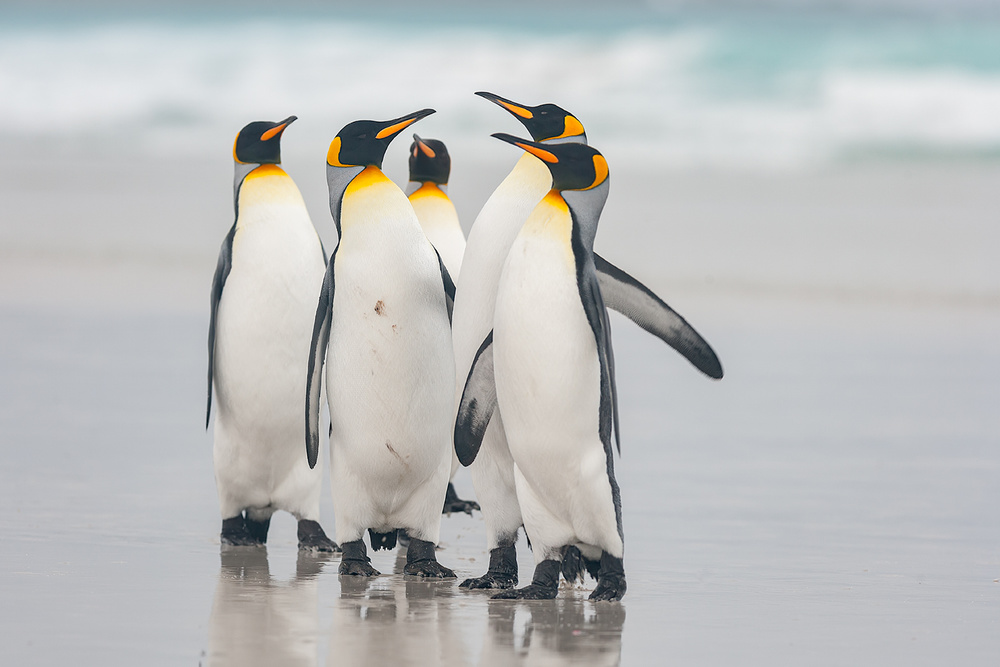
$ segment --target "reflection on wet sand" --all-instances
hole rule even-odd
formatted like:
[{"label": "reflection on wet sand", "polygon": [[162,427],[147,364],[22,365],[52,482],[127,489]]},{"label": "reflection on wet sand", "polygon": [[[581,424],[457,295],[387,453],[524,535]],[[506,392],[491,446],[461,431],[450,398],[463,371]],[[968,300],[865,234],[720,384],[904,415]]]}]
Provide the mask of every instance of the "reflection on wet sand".
[{"label": "reflection on wet sand", "polygon": [[[331,631],[327,664],[420,664],[501,666],[510,665],[567,665],[602,666],[619,664],[625,609],[620,603],[594,603],[573,596],[551,601],[525,602],[489,601],[489,595],[459,590],[454,581],[427,581],[400,576],[405,557],[400,553],[392,576],[368,580],[341,576],[341,597],[336,606]],[[477,661],[473,638],[469,636],[469,619],[487,618],[486,634]]]},{"label": "reflection on wet sand", "polygon": [[[299,553],[294,577],[287,581],[271,578],[266,548],[222,547],[221,566],[209,623],[209,647],[204,665],[251,667],[255,665],[314,666],[318,664],[477,665],[484,667],[543,665],[603,666],[620,664],[625,609],[620,603],[594,603],[585,599],[585,590],[550,601],[489,601],[489,593],[460,590],[454,580],[426,580],[402,576],[406,550],[400,549],[391,575],[372,578],[337,576],[335,567],[323,567],[332,556]],[[319,586],[329,593],[331,580],[338,581],[340,598],[325,601],[323,608],[332,612],[326,661],[319,661],[320,617]]]},{"label": "reflection on wet sand", "polygon": [[552,601],[491,602],[488,609],[489,629],[479,664],[483,667],[498,667],[504,665],[557,665],[597,667],[620,665],[622,632],[625,619],[625,608],[619,603],[597,603],[571,598],[560,598]]},{"label": "reflection on wet sand", "polygon": [[417,664],[468,665],[471,661],[469,638],[456,631],[452,623],[452,614],[461,601],[455,580],[426,580],[402,576],[402,569],[405,564],[405,549],[399,549],[391,577],[369,578],[340,576],[341,597],[335,607],[330,633],[328,664]]},{"label": "reflection on wet sand", "polygon": [[317,662],[318,600],[318,577],[324,564],[331,556],[300,552],[296,564],[296,572],[292,581],[284,582],[273,579],[270,574],[266,548],[222,546],[221,567],[209,624],[209,648],[206,664],[211,666],[260,665],[315,666]]}]

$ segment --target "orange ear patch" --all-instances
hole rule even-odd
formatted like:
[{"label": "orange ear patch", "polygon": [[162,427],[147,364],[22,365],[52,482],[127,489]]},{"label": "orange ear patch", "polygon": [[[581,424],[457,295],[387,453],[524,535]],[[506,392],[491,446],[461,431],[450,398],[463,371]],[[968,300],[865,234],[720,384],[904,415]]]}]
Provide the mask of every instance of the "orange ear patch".
[{"label": "orange ear patch", "polygon": [[342,164],[339,160],[339,154],[341,147],[341,139],[339,135],[331,142],[327,156],[327,164],[331,166],[340,167],[344,167],[349,166]]},{"label": "orange ear patch", "polygon": [[609,174],[609,170],[608,165],[605,159],[602,155],[598,154],[593,156],[593,159],[595,171],[595,178],[592,184],[586,189],[591,189],[598,186],[606,180]]}]

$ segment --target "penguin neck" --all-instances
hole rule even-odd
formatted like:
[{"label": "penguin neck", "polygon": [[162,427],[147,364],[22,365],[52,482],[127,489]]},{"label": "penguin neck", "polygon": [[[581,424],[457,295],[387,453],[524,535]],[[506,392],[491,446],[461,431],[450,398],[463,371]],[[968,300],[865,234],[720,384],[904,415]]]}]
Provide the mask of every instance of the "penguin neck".
[{"label": "penguin neck", "polygon": [[583,247],[592,252],[600,217],[608,195],[610,179],[606,179],[599,185],[589,190],[566,190],[561,193],[561,197],[568,207],[573,220],[574,229]]},{"label": "penguin neck", "polygon": [[572,232],[573,220],[569,207],[558,190],[551,189],[542,199],[528,217],[523,226],[522,233],[529,236],[540,236],[557,238],[569,245]]},{"label": "penguin neck", "polygon": [[447,184],[438,184],[431,181],[409,181],[404,192],[411,201],[418,198],[422,198],[427,196],[447,198]]},{"label": "penguin neck", "polygon": [[271,164],[249,163],[236,162],[234,172],[234,203],[238,203],[240,189],[242,185],[247,178],[252,173],[256,175],[286,175],[278,164]]},{"label": "penguin neck", "polygon": [[416,225],[416,217],[410,204],[400,189],[376,166],[369,165],[356,175],[347,186],[342,197],[340,226],[342,236],[352,227],[377,222],[383,222],[402,216],[409,216]]},{"label": "penguin neck", "polygon": [[516,164],[509,177],[512,176],[516,179],[543,188],[543,192],[550,188],[552,181],[551,174],[543,161],[528,152],[524,152]]}]

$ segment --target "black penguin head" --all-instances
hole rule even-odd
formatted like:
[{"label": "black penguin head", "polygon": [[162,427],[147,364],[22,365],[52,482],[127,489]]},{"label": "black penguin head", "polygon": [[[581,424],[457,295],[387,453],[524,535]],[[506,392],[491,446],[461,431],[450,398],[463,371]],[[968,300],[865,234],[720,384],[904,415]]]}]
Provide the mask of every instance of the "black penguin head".
[{"label": "black penguin head", "polygon": [[403,130],[418,120],[434,113],[434,109],[426,109],[388,121],[359,120],[344,126],[331,143],[327,157],[327,164],[332,167],[341,167],[374,166],[381,168],[385,152],[391,140]]},{"label": "black penguin head", "polygon": [[519,147],[539,158],[548,168],[552,176],[553,189],[561,191],[590,190],[599,186],[608,179],[609,173],[607,162],[601,153],[592,147],[579,143],[546,144],[524,140],[508,134],[498,133],[491,136]]},{"label": "black penguin head", "polygon": [[414,141],[410,147],[409,168],[409,180],[415,182],[430,182],[440,185],[447,185],[450,171],[450,157],[444,143],[435,139],[423,139],[414,133]]},{"label": "black penguin head", "polygon": [[504,108],[522,123],[536,142],[551,142],[557,140],[569,140],[586,144],[586,135],[582,123],[570,113],[555,104],[544,104],[532,107],[520,104],[491,93],[481,91],[475,94],[495,103]]},{"label": "black penguin head", "polygon": [[235,140],[233,152],[234,160],[241,164],[277,164],[281,163],[280,152],[280,139],[283,132],[297,117],[291,116],[279,122],[258,121],[249,123],[238,134]]}]

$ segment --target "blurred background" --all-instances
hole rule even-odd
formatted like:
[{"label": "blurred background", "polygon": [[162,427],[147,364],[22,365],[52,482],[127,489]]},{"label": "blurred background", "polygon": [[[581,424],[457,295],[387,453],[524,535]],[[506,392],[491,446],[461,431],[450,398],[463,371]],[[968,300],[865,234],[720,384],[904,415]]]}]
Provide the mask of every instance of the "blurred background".
[{"label": "blurred background", "polygon": [[[76,2],[0,2],[0,137],[8,213],[0,223],[0,252],[14,262],[144,261],[147,267],[209,266],[231,220],[227,169],[232,139],[246,121],[300,116],[283,142],[285,166],[301,185],[320,233],[332,244],[322,158],[338,128],[357,118],[390,118],[427,105],[438,109],[417,131],[447,141],[455,163],[451,190],[466,228],[515,157],[487,135],[496,131],[522,131],[518,123],[471,93],[487,90],[530,104],[555,101],[582,118],[592,143],[607,155],[616,178],[599,247],[643,232],[629,226],[638,217],[653,218],[676,244],[637,259],[654,275],[680,286],[922,298],[999,301],[1000,278],[989,253],[999,239],[991,218],[946,215],[938,191],[956,194],[955,205],[977,206],[957,191],[991,182],[1000,160],[1000,6],[986,0],[665,0],[602,2],[384,2],[376,6],[336,2]],[[385,159],[389,176],[404,182],[406,141],[399,140]],[[113,216],[93,201],[94,188],[121,188]],[[819,185],[803,175],[836,173]],[[135,194],[145,187],[157,202]],[[911,210],[886,209],[888,200]]]}]

